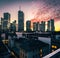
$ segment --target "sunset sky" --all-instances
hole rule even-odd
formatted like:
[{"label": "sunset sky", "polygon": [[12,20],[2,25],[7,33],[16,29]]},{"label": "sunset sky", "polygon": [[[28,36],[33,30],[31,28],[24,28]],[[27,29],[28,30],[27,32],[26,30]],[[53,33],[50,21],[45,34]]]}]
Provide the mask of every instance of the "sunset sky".
[{"label": "sunset sky", "polygon": [[11,15],[11,22],[15,20],[18,20],[18,10],[22,10],[24,13],[25,17],[24,18],[25,22],[28,20],[30,20],[34,22],[35,21],[48,21],[50,19],[54,19],[55,23],[55,29],[56,31],[60,31],[60,0],[0,0],[0,18],[3,17],[3,13],[5,12],[9,12]]}]

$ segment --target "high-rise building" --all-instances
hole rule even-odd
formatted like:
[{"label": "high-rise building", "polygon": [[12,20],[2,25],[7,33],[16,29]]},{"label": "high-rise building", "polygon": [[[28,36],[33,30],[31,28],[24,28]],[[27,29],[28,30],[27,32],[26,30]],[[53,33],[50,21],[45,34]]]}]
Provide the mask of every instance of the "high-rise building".
[{"label": "high-rise building", "polygon": [[45,21],[43,21],[41,22],[42,26],[42,30],[44,33],[45,29]]},{"label": "high-rise building", "polygon": [[10,25],[10,15],[11,14],[7,13],[2,14],[4,15],[4,17],[2,21],[3,22],[2,26],[3,24],[3,29],[5,30],[9,29]]},{"label": "high-rise building", "polygon": [[24,15],[23,11],[19,10],[18,13],[18,31],[20,32],[24,31]]},{"label": "high-rise building", "polygon": [[34,22],[33,25],[33,31],[38,31],[39,30],[38,26],[39,28],[39,22]]},{"label": "high-rise building", "polygon": [[50,21],[48,21],[47,26],[47,31],[50,31]]},{"label": "high-rise building", "polygon": [[1,28],[3,31],[3,26],[4,18],[1,17]]},{"label": "high-rise building", "polygon": [[40,22],[39,26],[39,30],[42,31],[42,24]]},{"label": "high-rise building", "polygon": [[52,19],[48,21],[47,27],[47,31],[54,31],[55,30],[54,23],[54,19]]},{"label": "high-rise building", "polygon": [[26,31],[31,31],[31,21],[28,20],[26,23]]},{"label": "high-rise building", "polygon": [[6,20],[10,20],[10,15],[7,11],[7,13],[4,13],[4,19]]},{"label": "high-rise building", "polygon": [[14,31],[15,33],[16,29],[16,20],[14,20],[10,25],[10,31]]},{"label": "high-rise building", "polygon": [[50,20],[51,24],[51,31],[54,31],[55,30],[54,23],[54,19],[52,19]]},{"label": "high-rise building", "polygon": [[45,21],[41,21],[41,23],[39,25],[40,31],[43,32],[45,31]]}]

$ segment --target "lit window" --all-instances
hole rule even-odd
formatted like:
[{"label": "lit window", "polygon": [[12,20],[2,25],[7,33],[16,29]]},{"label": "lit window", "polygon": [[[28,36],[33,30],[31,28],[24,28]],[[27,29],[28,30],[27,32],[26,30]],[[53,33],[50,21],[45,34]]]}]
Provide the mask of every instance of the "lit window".
[{"label": "lit window", "polygon": [[41,54],[42,53],[42,49],[40,49]]},{"label": "lit window", "polygon": [[56,49],[58,47],[54,45],[51,45],[53,46],[51,47]]},{"label": "lit window", "polygon": [[52,45],[52,48],[54,48],[54,45]]}]

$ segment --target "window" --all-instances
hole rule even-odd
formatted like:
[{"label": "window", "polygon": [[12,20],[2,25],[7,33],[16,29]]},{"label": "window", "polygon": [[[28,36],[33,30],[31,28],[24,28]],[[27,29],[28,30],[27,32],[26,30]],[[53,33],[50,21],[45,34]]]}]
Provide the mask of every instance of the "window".
[{"label": "window", "polygon": [[52,45],[52,48],[56,49],[57,47],[58,46]]}]

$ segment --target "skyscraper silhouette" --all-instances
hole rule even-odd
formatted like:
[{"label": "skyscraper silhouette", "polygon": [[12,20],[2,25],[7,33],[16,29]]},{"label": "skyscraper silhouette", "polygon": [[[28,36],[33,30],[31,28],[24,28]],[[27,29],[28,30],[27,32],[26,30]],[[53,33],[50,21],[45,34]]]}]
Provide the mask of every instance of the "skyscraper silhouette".
[{"label": "skyscraper silhouette", "polygon": [[39,22],[34,22],[33,25],[33,31],[38,31],[39,30],[38,26],[39,28]]},{"label": "skyscraper silhouette", "polygon": [[24,15],[23,11],[19,10],[18,13],[18,31],[20,32],[24,31]]},{"label": "skyscraper silhouette", "polygon": [[12,31],[16,32],[16,20],[14,20],[10,25],[10,31]]},{"label": "skyscraper silhouette", "polygon": [[31,31],[31,21],[28,20],[26,23],[26,31]]},{"label": "skyscraper silhouette", "polygon": [[45,21],[41,21],[40,25],[39,26],[41,32],[45,32]]},{"label": "skyscraper silhouette", "polygon": [[54,23],[54,19],[52,19],[50,20],[51,26],[51,31],[55,31]]},{"label": "skyscraper silhouette", "polygon": [[3,14],[4,16],[4,18],[1,18],[2,24],[2,30],[3,28],[6,32],[7,28],[8,30],[10,26],[10,13],[7,12]]},{"label": "skyscraper silhouette", "polygon": [[55,31],[54,23],[54,19],[50,19],[48,22],[47,27],[47,31]]}]

